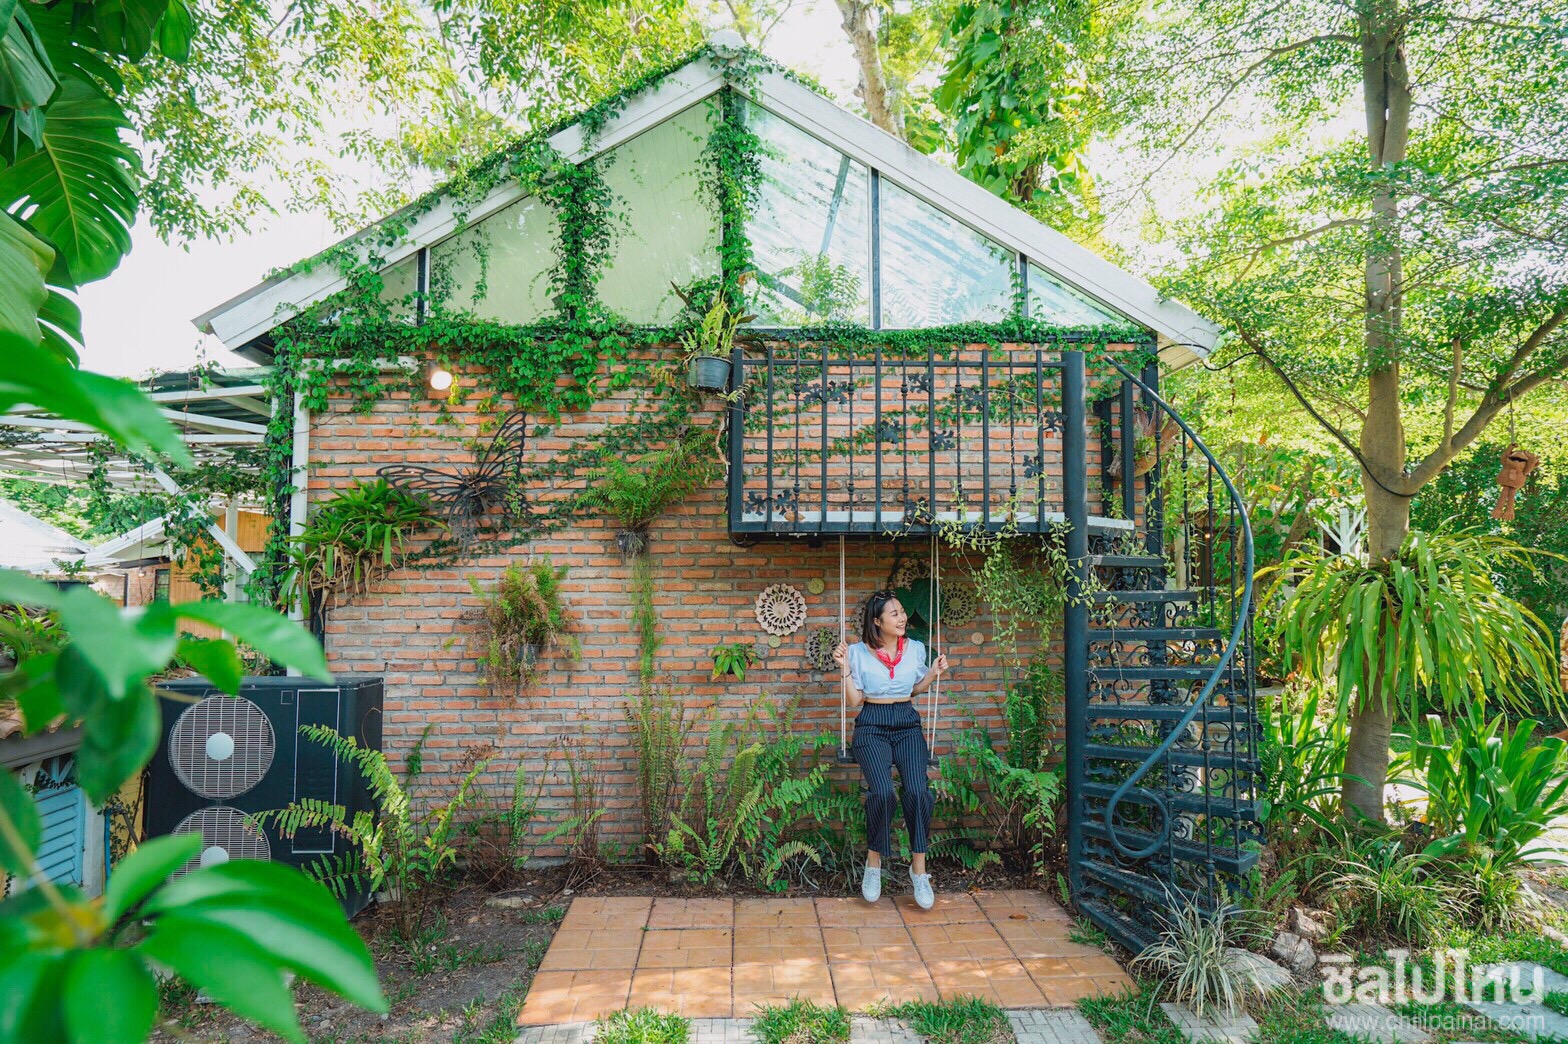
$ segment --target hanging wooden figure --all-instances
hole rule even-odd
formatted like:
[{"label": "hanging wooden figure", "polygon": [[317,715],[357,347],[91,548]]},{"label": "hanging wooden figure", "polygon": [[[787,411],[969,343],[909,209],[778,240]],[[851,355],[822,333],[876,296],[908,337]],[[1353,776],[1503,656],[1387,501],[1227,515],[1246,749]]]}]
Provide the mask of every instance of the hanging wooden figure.
[{"label": "hanging wooden figure", "polygon": [[1511,444],[1502,454],[1502,466],[1496,481],[1500,488],[1499,501],[1490,516],[1495,520],[1512,520],[1515,516],[1515,501],[1517,493],[1526,483],[1529,477],[1540,464],[1540,457]]}]

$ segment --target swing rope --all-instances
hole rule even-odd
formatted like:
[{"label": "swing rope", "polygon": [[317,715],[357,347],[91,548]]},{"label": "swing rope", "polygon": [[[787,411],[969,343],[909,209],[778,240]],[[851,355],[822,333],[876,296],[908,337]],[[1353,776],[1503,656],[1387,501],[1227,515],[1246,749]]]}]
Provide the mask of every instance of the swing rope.
[{"label": "swing rope", "polygon": [[[931,582],[928,589],[928,610],[927,619],[931,628],[932,645],[929,653],[930,661],[927,667],[934,667],[940,653],[941,641],[941,624],[937,593],[940,580],[940,559],[935,528],[931,532]],[[934,755],[934,746],[936,737],[940,679],[940,674],[932,682],[929,692],[929,702],[927,747]]]},{"label": "swing rope", "polygon": [[[845,551],[845,534],[839,534],[839,565],[838,570],[839,592],[839,635],[840,645],[846,642]],[[839,760],[843,762],[849,760],[847,741],[847,690],[841,677],[839,684],[840,694],[840,737]]]}]

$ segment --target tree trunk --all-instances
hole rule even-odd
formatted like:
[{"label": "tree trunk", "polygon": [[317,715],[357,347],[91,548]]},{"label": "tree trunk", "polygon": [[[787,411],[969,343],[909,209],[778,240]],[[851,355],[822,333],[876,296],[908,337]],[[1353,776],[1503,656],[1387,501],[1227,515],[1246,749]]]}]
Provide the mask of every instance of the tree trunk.
[{"label": "tree trunk", "polygon": [[844,29],[853,48],[859,70],[859,85],[857,92],[866,106],[868,117],[873,124],[904,141],[906,136],[903,121],[890,92],[881,60],[878,35],[879,13],[875,4],[866,0],[837,0]]},{"label": "tree trunk", "polygon": [[[1402,259],[1397,199],[1385,183],[1374,189],[1371,226],[1364,277],[1365,303],[1364,343],[1368,373],[1368,406],[1360,437],[1370,562],[1384,561],[1397,554],[1409,529],[1410,503],[1405,490],[1405,470],[1408,448],[1400,404],[1400,337],[1402,321]],[[1364,102],[1370,161],[1382,171],[1405,159],[1411,100],[1397,3],[1381,0],[1364,9],[1361,18]],[[1342,797],[1346,815],[1361,814],[1381,822],[1395,707],[1387,696],[1387,680],[1379,676],[1352,709],[1346,772],[1365,781],[1343,780]]]}]

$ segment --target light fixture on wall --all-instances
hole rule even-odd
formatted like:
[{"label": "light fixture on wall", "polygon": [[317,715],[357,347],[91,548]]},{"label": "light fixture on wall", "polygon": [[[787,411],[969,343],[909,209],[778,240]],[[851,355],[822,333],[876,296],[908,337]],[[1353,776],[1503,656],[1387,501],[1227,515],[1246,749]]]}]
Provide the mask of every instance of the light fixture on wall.
[{"label": "light fixture on wall", "polygon": [[424,383],[427,390],[430,394],[444,397],[450,392],[454,382],[454,375],[438,363],[433,361],[426,364],[424,371]]}]

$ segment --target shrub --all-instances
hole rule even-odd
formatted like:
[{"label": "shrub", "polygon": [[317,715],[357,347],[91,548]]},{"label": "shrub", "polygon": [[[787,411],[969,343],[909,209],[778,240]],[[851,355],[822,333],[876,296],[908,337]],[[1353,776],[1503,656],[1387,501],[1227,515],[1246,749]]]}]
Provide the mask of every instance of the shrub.
[{"label": "shrub", "polygon": [[1259,700],[1259,758],[1264,787],[1261,812],[1267,836],[1276,847],[1288,852],[1298,840],[1331,827],[1334,820],[1349,740],[1347,721],[1323,700],[1324,690],[1313,684],[1283,691],[1276,700]]},{"label": "shrub", "polygon": [[292,583],[292,597],[298,600],[306,614],[325,612],[339,599],[362,591],[404,557],[411,539],[421,532],[445,530],[445,526],[431,516],[425,499],[391,485],[384,478],[371,482],[352,484],[319,505],[301,534],[291,539],[287,585]]},{"label": "shrub", "polygon": [[435,904],[436,894],[457,860],[458,849],[453,839],[457,818],[473,796],[476,780],[490,764],[490,756],[476,757],[454,790],[441,802],[416,802],[413,792],[423,769],[423,744],[433,726],[428,726],[409,754],[402,777],[392,770],[383,752],[362,746],[327,726],[309,725],[299,728],[303,738],[329,747],[337,757],[358,767],[368,784],[377,808],[357,811],[351,818],[344,806],[306,797],[281,809],[264,812],[255,817],[261,822],[273,821],[282,837],[292,839],[300,829],[328,829],[349,841],[352,848],[340,857],[328,857],[306,870],[341,898],[357,890],[390,891],[395,897],[395,928],[404,943],[420,938]]},{"label": "shrub", "polygon": [[1538,844],[1554,820],[1568,813],[1568,747],[1555,736],[1536,737],[1537,722],[1525,719],[1510,729],[1500,716],[1489,720],[1474,711],[1451,719],[1456,735],[1451,741],[1436,718],[1429,718],[1411,753],[1411,765],[1423,777],[1420,783],[1428,798],[1426,816],[1435,838],[1425,849],[1429,856],[1449,857],[1486,864],[1489,873],[1510,874],[1525,864],[1562,861],[1555,848]]},{"label": "shrub", "polygon": [[574,661],[580,654],[579,644],[570,631],[570,621],[560,599],[561,582],[567,574],[567,567],[554,567],[547,557],[526,567],[515,563],[505,570],[495,588],[485,592],[474,577],[469,578],[470,588],[485,600],[477,612],[481,625],[474,639],[483,680],[495,692],[508,690],[516,699],[536,672],[539,657],[557,647],[564,648]]},{"label": "shrub", "polygon": [[[1044,876],[1049,859],[1047,845],[1055,831],[1056,811],[1061,798],[1061,770],[1024,767],[1011,763],[1014,757],[1034,761],[1034,754],[1009,748],[1005,757],[994,749],[988,729],[978,727],[962,730],[953,741],[950,752],[940,759],[937,779],[932,784],[941,819],[954,823],[966,817],[979,817],[983,823],[979,828],[945,832],[932,841],[931,851],[952,856],[971,870],[1002,862],[996,848],[1027,864],[1035,875]],[[975,846],[974,841],[983,841],[984,848]]]},{"label": "shrub", "polygon": [[1432,873],[1431,859],[1423,854],[1406,852],[1397,837],[1380,837],[1352,842],[1345,854],[1331,859],[1332,869],[1319,876],[1315,884],[1325,891],[1330,903],[1347,924],[1374,938],[1393,936],[1410,943],[1422,943],[1437,937],[1451,918],[1453,895],[1443,880]]},{"label": "shrub", "polygon": [[1176,1002],[1185,1004],[1200,1016],[1217,1008],[1233,1016],[1262,994],[1258,982],[1248,967],[1237,960],[1231,949],[1238,934],[1223,908],[1211,912],[1173,898],[1169,904],[1173,912],[1165,921],[1159,940],[1135,959],[1133,964],[1151,967],[1162,977],[1166,989]]}]

